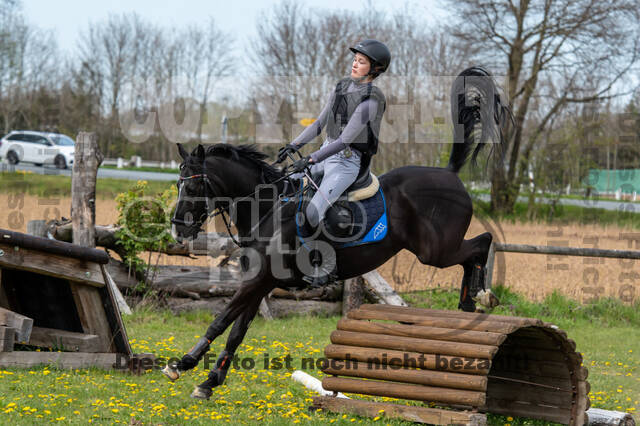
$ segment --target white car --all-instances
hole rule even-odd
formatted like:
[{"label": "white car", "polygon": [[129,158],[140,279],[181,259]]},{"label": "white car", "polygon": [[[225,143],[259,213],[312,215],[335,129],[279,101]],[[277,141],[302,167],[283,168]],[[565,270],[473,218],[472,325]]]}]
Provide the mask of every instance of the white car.
[{"label": "white car", "polygon": [[8,163],[13,165],[17,164],[21,161],[35,163],[36,165],[49,164],[54,164],[57,168],[64,169],[73,164],[74,156],[74,140],[67,136],[62,134],[30,131],[12,131],[0,140],[0,159],[6,159]]}]

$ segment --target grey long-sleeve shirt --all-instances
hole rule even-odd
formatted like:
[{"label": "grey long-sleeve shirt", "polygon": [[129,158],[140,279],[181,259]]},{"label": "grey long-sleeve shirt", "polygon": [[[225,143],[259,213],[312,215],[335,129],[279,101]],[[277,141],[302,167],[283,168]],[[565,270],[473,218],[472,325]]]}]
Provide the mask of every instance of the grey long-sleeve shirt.
[{"label": "grey long-sleeve shirt", "polygon": [[[350,119],[340,135],[337,139],[333,139],[328,136],[325,142],[329,142],[324,147],[311,154],[312,160],[316,163],[320,162],[346,148],[354,139],[366,126],[368,122],[376,117],[378,105],[377,99],[369,98],[358,105]],[[319,135],[327,123],[330,116],[331,110],[335,97],[335,92],[333,92],[316,121],[306,128],[291,144],[300,147],[301,147]],[[346,92],[351,92],[356,91],[358,86],[366,83],[359,84],[351,81]]]}]

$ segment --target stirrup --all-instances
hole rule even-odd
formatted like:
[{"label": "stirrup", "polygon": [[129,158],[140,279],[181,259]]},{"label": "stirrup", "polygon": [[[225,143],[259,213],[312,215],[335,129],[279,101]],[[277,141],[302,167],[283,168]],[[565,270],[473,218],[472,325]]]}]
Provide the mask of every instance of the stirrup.
[{"label": "stirrup", "polygon": [[314,268],[314,276],[309,276],[305,275],[302,280],[309,284],[309,288],[319,288],[336,281],[338,277],[336,273],[333,271],[327,274],[320,275],[319,272],[320,268],[316,265]]}]

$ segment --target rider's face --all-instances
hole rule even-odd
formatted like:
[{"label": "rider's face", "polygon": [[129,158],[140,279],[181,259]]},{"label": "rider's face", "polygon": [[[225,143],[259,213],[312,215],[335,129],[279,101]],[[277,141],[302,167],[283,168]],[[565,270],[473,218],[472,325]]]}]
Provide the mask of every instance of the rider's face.
[{"label": "rider's face", "polygon": [[360,53],[356,53],[353,59],[351,73],[351,78],[360,78],[365,76],[369,73],[370,69],[370,62],[368,58],[364,55]]}]

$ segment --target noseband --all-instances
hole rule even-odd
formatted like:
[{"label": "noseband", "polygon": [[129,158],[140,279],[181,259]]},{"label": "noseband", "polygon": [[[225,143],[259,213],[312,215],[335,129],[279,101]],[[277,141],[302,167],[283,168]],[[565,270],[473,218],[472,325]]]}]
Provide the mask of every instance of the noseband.
[{"label": "noseband", "polygon": [[180,200],[180,195],[182,188],[182,184],[185,180],[202,179],[204,183],[204,188],[205,192],[204,196],[206,205],[204,213],[200,216],[198,220],[188,224],[184,219],[176,219],[177,209],[174,211],[174,215],[171,219],[171,223],[188,227],[196,227],[201,229],[205,221],[214,216],[221,215],[227,229],[228,233],[235,244],[242,247],[242,244],[236,240],[231,231],[231,227],[226,217],[223,213],[230,208],[229,206],[216,208],[213,212],[210,213],[210,209],[208,191],[209,189],[212,194],[214,193],[212,184],[206,173],[202,173],[184,177],[180,176],[178,180],[179,191],[178,200]]},{"label": "noseband", "polygon": [[[221,216],[230,237],[235,244],[240,247],[248,245],[243,242],[239,242],[235,237],[231,231],[231,225],[224,213],[230,208],[230,205],[215,208],[210,214],[210,209],[208,191],[215,197],[215,192],[212,184],[206,172],[205,166],[203,163],[203,173],[193,175],[184,177],[179,176],[178,181],[178,186],[179,190],[178,197],[179,202],[182,188],[182,183],[187,180],[198,179],[202,179],[204,183],[206,209],[199,219],[190,223],[186,223],[183,219],[176,218],[177,208],[174,212],[173,216],[170,221],[171,223],[188,227],[195,227],[202,228],[203,224],[210,218],[219,215]],[[274,184],[285,179],[289,179],[293,172],[291,172],[270,183]],[[252,193],[239,199],[246,199],[255,195],[257,190]],[[263,173],[263,181],[265,180]],[[297,195],[297,193],[292,195]]]},{"label": "noseband", "polygon": [[180,176],[178,180],[179,181],[178,185],[179,189],[178,194],[178,200],[180,200],[182,185],[185,180],[198,179],[202,179],[205,183],[205,194],[204,194],[206,205],[206,211],[200,216],[199,220],[194,222],[188,223],[181,219],[176,218],[177,208],[174,213],[170,223],[189,227],[198,226],[198,228],[202,227],[202,226],[209,216],[209,198],[207,195],[207,189],[211,186],[211,182],[206,174],[198,174],[190,176],[184,177]]},{"label": "noseband", "polygon": [[180,176],[178,180],[179,191],[178,200],[180,200],[180,192],[182,188],[182,184],[185,180],[198,179],[202,179],[204,183],[205,194],[204,195],[206,206],[205,211],[198,220],[189,224],[182,219],[176,218],[177,208],[176,209],[170,223],[188,227],[192,227],[196,226],[200,229],[209,218],[220,215],[222,218],[228,233],[233,242],[239,247],[244,247],[246,244],[237,240],[231,231],[231,225],[224,213],[230,208],[230,205],[222,207],[218,207],[211,212],[209,202],[208,189],[215,198],[215,192],[212,184],[206,172],[204,164],[203,165],[204,173],[197,174],[185,177]]}]

